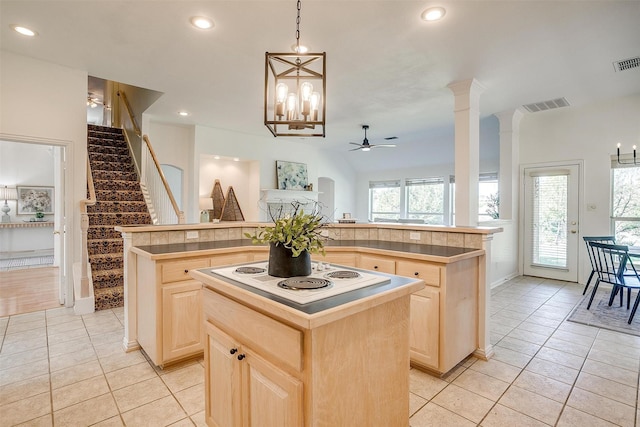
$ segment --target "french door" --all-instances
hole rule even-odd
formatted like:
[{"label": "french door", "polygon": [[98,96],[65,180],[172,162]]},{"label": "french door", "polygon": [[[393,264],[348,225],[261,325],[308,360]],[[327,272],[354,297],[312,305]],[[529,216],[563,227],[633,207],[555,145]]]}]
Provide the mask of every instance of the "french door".
[{"label": "french door", "polygon": [[524,201],[523,254],[523,271],[525,275],[577,282],[578,277],[579,214],[580,164],[568,164],[543,167],[524,167],[524,186],[523,197]]}]

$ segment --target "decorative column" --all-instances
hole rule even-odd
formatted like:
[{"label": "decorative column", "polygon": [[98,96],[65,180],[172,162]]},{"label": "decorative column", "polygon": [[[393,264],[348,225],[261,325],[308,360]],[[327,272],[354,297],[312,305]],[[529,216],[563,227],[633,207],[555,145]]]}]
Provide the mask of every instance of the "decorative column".
[{"label": "decorative column", "polygon": [[139,349],[140,345],[137,341],[137,277],[136,273],[137,265],[137,256],[130,250],[133,245],[133,233],[123,232],[123,256],[125,257],[124,266],[124,326],[123,349],[127,352]]},{"label": "decorative column", "polygon": [[499,169],[499,195],[500,199],[499,214],[499,219],[510,220],[517,220],[518,208],[519,168],[519,128],[520,122],[524,114],[522,110],[518,108],[495,114],[499,121],[500,126],[499,135],[500,144]]},{"label": "decorative column", "polygon": [[456,82],[447,85],[454,94],[455,98],[455,117],[455,226],[478,226],[478,196],[479,174],[479,98],[484,89],[482,85],[474,79]]}]

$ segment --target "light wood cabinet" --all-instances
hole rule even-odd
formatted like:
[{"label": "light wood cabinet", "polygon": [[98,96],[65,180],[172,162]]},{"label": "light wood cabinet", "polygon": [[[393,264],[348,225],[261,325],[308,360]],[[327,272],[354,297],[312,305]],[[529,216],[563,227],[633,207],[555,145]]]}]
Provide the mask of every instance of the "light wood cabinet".
[{"label": "light wood cabinet", "polygon": [[248,346],[242,344],[226,334],[209,322],[206,323],[207,342],[205,357],[206,421],[209,426],[224,427],[237,427],[249,425],[258,425],[266,427],[296,427],[302,425],[303,386],[301,381],[268,362]]},{"label": "light wood cabinet", "polygon": [[355,301],[312,314],[308,314],[244,290],[218,277],[196,271],[191,274],[205,284],[203,291],[203,310],[206,335],[205,358],[205,417],[208,425],[219,427],[254,426],[281,427],[354,425],[359,426],[408,425],[409,309],[411,293],[420,288],[421,282],[392,278],[392,283],[403,285],[360,302]]},{"label": "light wood cabinet", "polygon": [[327,252],[324,256],[320,254],[316,254],[312,255],[312,260],[324,262],[332,264],[355,267],[357,266],[355,253],[351,252],[339,252]]},{"label": "light wood cabinet", "polygon": [[202,287],[199,282],[189,281],[182,283],[162,286],[162,359],[166,361],[173,360],[199,353],[203,350],[202,341]]},{"label": "light wood cabinet", "polygon": [[411,297],[410,343],[410,357],[412,362],[417,362],[421,365],[437,370],[439,367],[439,338],[440,334],[439,327],[439,290],[428,286],[422,290],[414,293]]},{"label": "light wood cabinet", "polygon": [[358,267],[363,269],[392,274],[396,274],[396,263],[393,258],[381,256],[371,255],[359,254],[358,261]]}]

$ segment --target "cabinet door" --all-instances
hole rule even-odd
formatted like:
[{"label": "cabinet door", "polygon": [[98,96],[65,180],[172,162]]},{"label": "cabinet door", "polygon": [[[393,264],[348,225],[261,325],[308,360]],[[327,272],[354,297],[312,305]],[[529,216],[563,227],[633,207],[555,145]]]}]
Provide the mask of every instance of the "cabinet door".
[{"label": "cabinet door", "polygon": [[411,295],[410,310],[410,355],[411,361],[434,369],[438,369],[439,357],[439,290],[428,287]]},{"label": "cabinet door", "polygon": [[203,350],[203,340],[202,291],[202,285],[198,282],[193,281],[174,285],[165,285],[162,289],[162,353],[163,363],[170,360],[195,354]]},{"label": "cabinet door", "polygon": [[244,426],[259,427],[298,427],[303,425],[302,409],[303,401],[303,386],[302,382],[271,364],[245,347],[242,353],[247,356],[242,362],[243,390],[243,405]]},{"label": "cabinet door", "polygon": [[205,347],[205,414],[207,426],[224,427],[242,427],[241,392],[241,364],[237,359],[240,347],[234,340],[208,322],[205,327],[207,343]]},{"label": "cabinet door", "polygon": [[391,274],[395,274],[395,260],[388,258],[369,255],[360,255],[359,258],[358,267],[363,269],[381,272]]}]

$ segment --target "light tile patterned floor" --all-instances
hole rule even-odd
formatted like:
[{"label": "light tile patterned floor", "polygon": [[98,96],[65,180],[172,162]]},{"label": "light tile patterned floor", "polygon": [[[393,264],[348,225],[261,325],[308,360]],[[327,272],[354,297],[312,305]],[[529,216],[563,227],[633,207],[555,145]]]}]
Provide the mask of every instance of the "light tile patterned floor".
[{"label": "light tile patterned floor", "polygon": [[[410,426],[599,426],[619,425],[640,427],[638,384],[640,364],[640,338],[563,321],[581,297],[582,286],[574,284],[521,276],[492,291],[492,339],[496,355],[488,362],[469,358],[440,379],[414,369],[410,370]],[[74,316],[72,310],[61,308],[0,319],[0,425],[57,426],[204,426],[203,397],[204,368],[200,359],[161,370],[154,368],[139,351],[127,353],[121,351],[123,309],[107,310],[83,316]]]}]

